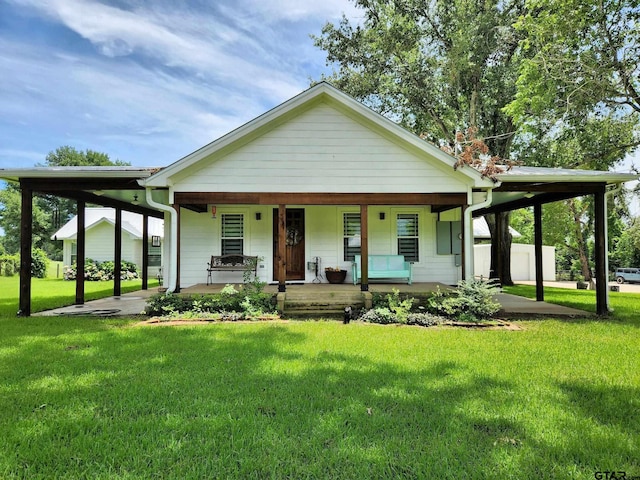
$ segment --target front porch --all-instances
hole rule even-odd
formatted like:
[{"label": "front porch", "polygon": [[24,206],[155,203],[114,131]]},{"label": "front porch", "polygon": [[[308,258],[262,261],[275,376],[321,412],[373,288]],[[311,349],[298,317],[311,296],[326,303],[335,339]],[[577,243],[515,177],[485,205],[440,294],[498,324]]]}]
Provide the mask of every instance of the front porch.
[{"label": "front porch", "polygon": [[[369,307],[373,294],[383,294],[392,293],[395,288],[402,294],[411,296],[422,301],[437,289],[446,290],[454,287],[442,283],[434,282],[423,282],[410,285],[398,283],[370,283],[368,292],[362,292],[359,285],[348,283],[339,284],[319,283],[288,283],[286,292],[278,292],[278,284],[267,285],[263,291],[279,296],[279,308],[287,317],[310,318],[322,316],[331,317],[342,317],[345,307],[350,306],[357,308]],[[499,292],[495,298],[502,306],[500,314],[508,318],[511,315],[518,317],[550,316],[555,317],[591,317],[592,313],[559,305],[544,302]],[[181,294],[210,294],[219,292],[226,284],[198,284],[181,290]]]},{"label": "front porch", "polygon": [[[154,290],[143,290],[126,294],[87,302],[81,305],[75,305],[37,313],[36,316],[65,316],[69,315],[98,316],[136,316],[145,309],[147,298],[158,292]],[[350,284],[302,284],[300,285],[289,285],[286,293],[291,303],[297,296],[299,300],[311,297],[318,303],[324,303],[326,309],[322,310],[322,316],[342,318],[343,307],[354,304],[345,303],[345,298],[350,295],[362,302],[362,293],[357,286]],[[503,293],[496,295],[496,300],[501,303],[502,307],[500,315],[507,319],[511,317],[534,317],[539,316],[584,318],[594,315],[588,312],[508,294]],[[393,288],[417,298],[427,295],[438,287],[443,288],[451,288],[446,285],[437,283],[399,284],[371,284],[371,291],[366,293],[391,293]],[[199,284],[182,290],[182,294],[204,294],[217,292],[225,286],[221,284],[207,285]],[[277,294],[277,284],[265,287],[265,292]],[[303,310],[298,310],[296,317],[313,317]]]},{"label": "front porch", "polygon": [[[288,317],[295,317],[342,316],[345,307],[363,308],[371,308],[373,294],[387,294],[396,289],[402,294],[410,295],[418,299],[423,299],[438,289],[450,289],[450,286],[437,282],[415,283],[411,285],[398,283],[381,283],[369,284],[369,291],[365,292],[361,291],[361,286],[350,283],[335,284],[327,283],[303,283],[291,282],[286,285],[286,292],[279,292],[279,285],[275,283],[267,285],[263,291],[277,295],[278,309]],[[219,292],[226,285],[218,283],[209,285],[199,284],[181,289],[181,294],[210,294]]]}]

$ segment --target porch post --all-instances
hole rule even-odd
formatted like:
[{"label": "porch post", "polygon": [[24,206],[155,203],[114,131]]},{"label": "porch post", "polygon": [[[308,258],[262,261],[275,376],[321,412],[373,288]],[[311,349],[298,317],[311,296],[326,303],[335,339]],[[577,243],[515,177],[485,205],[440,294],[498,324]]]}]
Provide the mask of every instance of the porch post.
[{"label": "porch post", "polygon": [[495,213],[495,239],[492,240],[492,243],[495,243],[494,249],[491,249],[496,252],[495,267],[494,278],[498,278],[501,284],[502,282],[501,274],[503,270],[502,266],[503,264],[503,258],[504,252],[502,248],[502,244],[501,239],[504,237],[503,232],[505,227],[504,222],[504,217],[499,213]]},{"label": "porch post", "polygon": [[86,226],[85,209],[86,203],[82,200],[78,200],[76,204],[77,206],[77,228],[76,261],[76,289],[75,304],[80,305],[84,304],[85,298],[85,278],[84,274],[85,270],[86,244]]},{"label": "porch post", "polygon": [[18,316],[30,317],[31,303],[31,273],[32,259],[31,255],[32,245],[32,219],[33,209],[32,205],[33,191],[31,187],[21,182],[21,215],[20,238],[20,292]]},{"label": "porch post", "polygon": [[538,203],[534,205],[534,252],[535,260],[536,282],[536,301],[544,301],[543,269],[542,228],[542,205]]},{"label": "porch post", "polygon": [[607,244],[605,230],[606,226],[605,189],[604,185],[601,190],[594,194],[595,212],[595,269],[596,291],[596,313],[599,315],[607,315],[609,310],[607,291],[608,285],[608,273],[606,270]]},{"label": "porch post", "polygon": [[142,247],[142,290],[148,290],[148,228],[148,223],[149,219],[148,215],[144,214],[143,217]]},{"label": "porch post", "polygon": [[468,205],[461,205],[461,228],[460,230],[462,235],[461,242],[461,262],[460,262],[462,274],[462,280],[465,281],[467,280],[466,269],[466,259],[465,238],[467,234],[466,229],[465,215],[465,211]]},{"label": "porch post", "polygon": [[368,264],[368,205],[362,204],[360,206],[361,228],[361,291],[369,291]]},{"label": "porch post", "polygon": [[114,261],[114,290],[113,292],[114,296],[121,296],[121,272],[122,250],[122,208],[116,208],[115,216]]},{"label": "porch post", "polygon": [[176,235],[177,241],[176,250],[177,254],[176,265],[176,269],[175,276],[176,280],[175,293],[179,293],[181,288],[180,287],[181,256],[181,208],[180,204],[174,204],[173,207],[176,212],[177,219],[176,224],[177,225],[176,230],[177,230]]},{"label": "porch post", "polygon": [[278,282],[278,292],[286,292],[286,204],[280,204],[278,208],[278,226],[277,230],[278,234],[277,270]]}]

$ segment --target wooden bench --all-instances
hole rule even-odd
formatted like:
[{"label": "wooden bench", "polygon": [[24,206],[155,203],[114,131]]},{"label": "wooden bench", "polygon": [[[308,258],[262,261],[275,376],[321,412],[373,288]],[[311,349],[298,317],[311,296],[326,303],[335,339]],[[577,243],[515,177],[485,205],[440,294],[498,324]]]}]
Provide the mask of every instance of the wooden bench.
[{"label": "wooden bench", "polygon": [[[409,285],[412,283],[412,263],[405,260],[404,256],[400,255],[368,255],[368,279],[377,279],[406,278]],[[362,279],[361,274],[361,255],[355,255],[355,259],[352,265],[353,281],[354,285]]]},{"label": "wooden bench", "polygon": [[212,284],[212,273],[222,271],[245,271],[249,269],[253,270],[255,276],[257,275],[258,257],[256,256],[249,256],[234,254],[227,254],[229,255],[215,256],[211,256],[211,260],[208,264],[207,273],[208,271],[207,281],[207,285]]}]

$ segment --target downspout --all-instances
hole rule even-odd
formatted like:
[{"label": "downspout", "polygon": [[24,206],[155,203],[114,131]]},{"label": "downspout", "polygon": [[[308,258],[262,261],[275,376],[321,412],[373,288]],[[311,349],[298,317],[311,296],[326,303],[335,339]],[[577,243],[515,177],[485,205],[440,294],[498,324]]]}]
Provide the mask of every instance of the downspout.
[{"label": "downspout", "polygon": [[464,238],[465,260],[465,277],[467,281],[473,279],[474,264],[473,243],[473,220],[472,213],[476,211],[490,206],[492,202],[492,188],[487,191],[487,197],[483,202],[469,206],[464,212],[464,219],[467,230],[472,233],[465,232]]},{"label": "downspout", "polygon": [[154,201],[152,197],[152,189],[149,187],[145,187],[146,197],[146,202],[152,207],[169,214],[171,224],[171,232],[169,260],[169,273],[167,287],[167,292],[172,293],[176,291],[177,268],[177,216],[177,212],[173,207]]},{"label": "downspout", "polygon": [[[604,212],[604,238],[606,255],[605,256],[605,270],[608,280],[609,276],[609,254],[608,250],[609,246],[608,241],[608,198],[617,193],[620,192],[623,187],[623,183],[618,183],[617,187],[605,193]],[[607,309],[611,311],[609,298],[610,294],[607,281],[606,295],[606,299]]]}]

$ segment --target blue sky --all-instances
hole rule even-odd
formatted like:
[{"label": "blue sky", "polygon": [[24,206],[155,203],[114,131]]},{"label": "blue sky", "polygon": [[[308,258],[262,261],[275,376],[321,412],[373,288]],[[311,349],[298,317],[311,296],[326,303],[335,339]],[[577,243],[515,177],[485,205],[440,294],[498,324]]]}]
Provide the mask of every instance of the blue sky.
[{"label": "blue sky", "polygon": [[310,81],[327,71],[324,52],[314,46],[309,34],[318,34],[326,21],[337,22],[343,13],[351,19],[361,16],[349,0],[193,0],[176,2],[167,0],[0,0],[0,168],[30,167],[45,160],[47,153],[63,145],[99,151],[137,166],[166,166],[309,87]]}]

